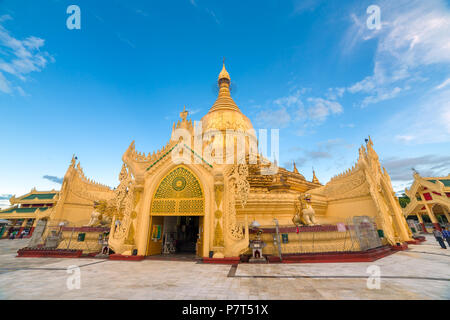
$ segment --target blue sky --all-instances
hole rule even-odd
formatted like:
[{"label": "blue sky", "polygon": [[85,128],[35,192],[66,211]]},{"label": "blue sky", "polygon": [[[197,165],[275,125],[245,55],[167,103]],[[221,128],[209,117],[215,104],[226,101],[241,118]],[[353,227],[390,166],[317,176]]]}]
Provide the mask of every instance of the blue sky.
[{"label": "blue sky", "polygon": [[[87,176],[114,187],[121,167],[121,156],[132,140],[136,140],[136,149],[147,153],[157,150],[169,140],[172,126],[184,104],[197,121],[207,112],[216,99],[215,83],[224,57],[233,83],[233,98],[241,109],[251,120],[255,128],[280,128],[280,164],[290,169],[294,160],[307,179],[311,179],[313,166],[322,184],[351,166],[357,159],[359,147],[370,134],[380,158],[391,175],[396,192],[410,183],[412,166],[424,175],[448,175],[450,167],[450,2],[445,0],[399,1],[218,1],[195,0],[165,1],[48,1],[2,0],[0,4],[0,198],[26,193],[33,187],[44,189],[60,188],[59,179],[63,177],[73,153],[77,155]],[[81,10],[81,31],[66,28],[67,6],[77,4]],[[366,9],[373,3],[381,8],[381,29],[368,29]]]}]

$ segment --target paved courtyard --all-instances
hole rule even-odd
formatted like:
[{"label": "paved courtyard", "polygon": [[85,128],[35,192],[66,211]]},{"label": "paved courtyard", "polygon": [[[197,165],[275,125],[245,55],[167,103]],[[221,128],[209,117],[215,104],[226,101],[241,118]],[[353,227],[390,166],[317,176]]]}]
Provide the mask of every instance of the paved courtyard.
[{"label": "paved courtyard", "polygon": [[[427,235],[427,242],[420,245],[411,245],[408,251],[399,252],[372,263],[283,264],[267,264],[261,265],[240,264],[236,267],[225,265],[205,264],[187,261],[168,261],[146,260],[139,262],[115,261],[85,258],[77,259],[47,258],[15,258],[17,249],[25,246],[28,240],[0,240],[0,299],[315,299],[450,299],[450,249],[446,250],[440,249],[433,237]],[[380,267],[381,280],[379,289],[369,289],[367,285],[369,274],[367,268],[373,265]],[[68,273],[68,266],[78,266],[80,271],[80,288],[68,289],[67,283],[75,273]]]}]

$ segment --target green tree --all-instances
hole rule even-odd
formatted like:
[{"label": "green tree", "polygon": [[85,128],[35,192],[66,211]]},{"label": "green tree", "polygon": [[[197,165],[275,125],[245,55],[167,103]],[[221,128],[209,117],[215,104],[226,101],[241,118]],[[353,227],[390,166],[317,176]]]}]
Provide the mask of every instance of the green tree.
[{"label": "green tree", "polygon": [[410,203],[410,199],[404,192],[401,197],[397,198],[399,199],[400,206],[403,208],[404,208]]}]

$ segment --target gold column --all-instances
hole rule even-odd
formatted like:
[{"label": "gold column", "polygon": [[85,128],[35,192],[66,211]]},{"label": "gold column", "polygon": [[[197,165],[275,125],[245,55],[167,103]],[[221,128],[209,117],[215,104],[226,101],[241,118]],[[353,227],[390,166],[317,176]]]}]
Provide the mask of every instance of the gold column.
[{"label": "gold column", "polygon": [[416,214],[416,215],[418,219],[419,223],[423,224],[423,219],[421,214],[419,213]]},{"label": "gold column", "polygon": [[447,219],[448,223],[450,223],[450,218],[449,209],[446,207],[442,206],[444,214]]},{"label": "gold column", "polygon": [[429,218],[430,216],[431,221],[433,224],[438,223],[438,221],[435,215],[430,208],[428,204],[425,204],[425,207],[427,211]]}]

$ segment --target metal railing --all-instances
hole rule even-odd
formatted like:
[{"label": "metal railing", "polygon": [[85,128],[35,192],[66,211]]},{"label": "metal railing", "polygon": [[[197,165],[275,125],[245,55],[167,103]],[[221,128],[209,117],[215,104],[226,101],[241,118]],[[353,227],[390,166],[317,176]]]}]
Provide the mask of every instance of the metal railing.
[{"label": "metal railing", "polygon": [[[297,228],[291,225],[287,226],[262,226],[263,233],[260,239],[265,242],[266,246],[263,250],[264,254],[280,256],[288,254],[327,253],[352,252],[364,251],[383,246],[374,219],[370,217],[362,216],[364,217],[355,217],[347,219],[345,223],[341,223],[339,227],[336,225],[329,225]],[[279,232],[277,235],[277,228]]]}]

